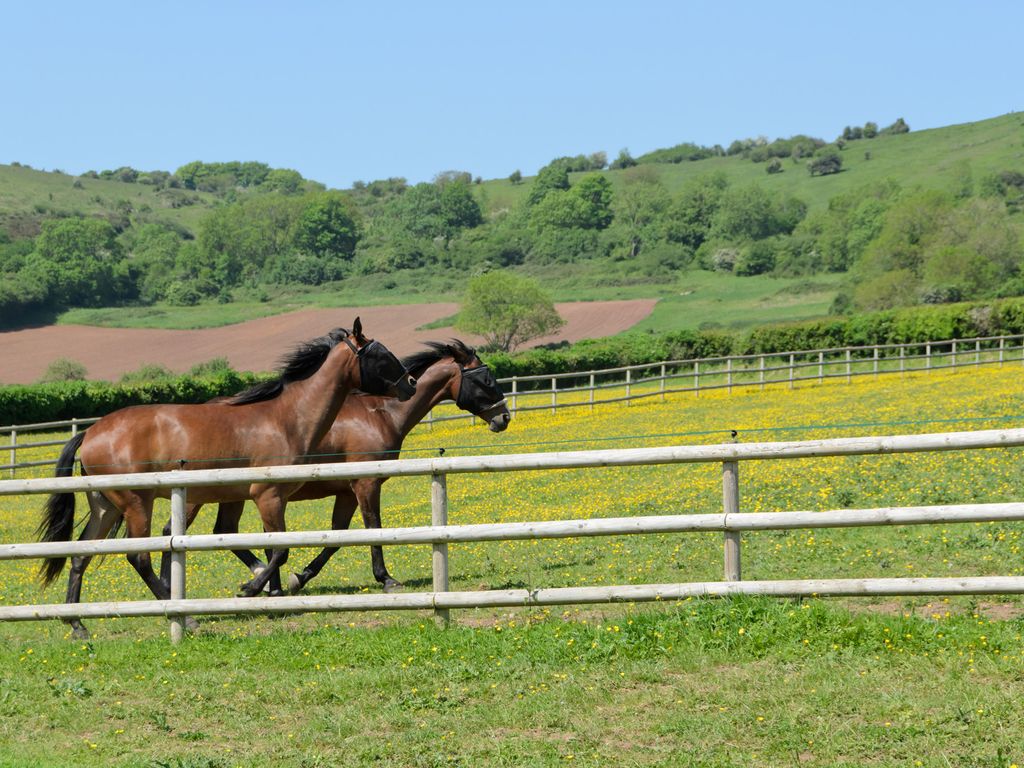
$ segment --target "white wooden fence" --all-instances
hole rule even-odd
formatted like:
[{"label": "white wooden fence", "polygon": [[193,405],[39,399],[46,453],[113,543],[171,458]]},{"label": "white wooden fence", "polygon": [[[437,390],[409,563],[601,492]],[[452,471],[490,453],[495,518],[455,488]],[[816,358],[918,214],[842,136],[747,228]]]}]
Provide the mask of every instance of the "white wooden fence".
[{"label": "white wooden fence", "polygon": [[[1024,429],[776,442],[406,460],[0,481],[0,496],[124,488],[163,488],[171,491],[172,535],[164,537],[62,543],[16,543],[0,545],[0,560],[151,551],[169,552],[172,561],[170,601],[101,602],[72,605],[0,606],[0,620],[12,621],[67,617],[169,616],[173,642],[182,638],[185,615],[412,609],[433,609],[440,619],[447,620],[449,610],[456,608],[655,601],[707,595],[750,594],[785,596],[987,594],[1024,593],[1024,577],[893,578],[741,581],[741,531],[785,529],[1024,520],[1024,502],[764,513],[740,513],[739,463],[752,460],[783,460],[814,457],[968,450],[1024,446]],[[650,465],[708,462],[722,463],[723,505],[721,513],[448,526],[447,474]],[[724,535],[724,581],[712,582],[451,592],[448,588],[448,543],[460,542],[686,532],[690,531],[722,531]],[[431,481],[432,526],[411,528],[220,535],[183,535],[187,488],[243,482],[280,482],[342,478],[430,475]],[[201,599],[185,599],[185,555],[189,551],[259,548],[423,544],[432,544],[433,590],[426,593]]]},{"label": "white wooden fence", "polygon": [[[1024,335],[1014,335],[900,344],[806,350],[711,358],[676,360],[598,370],[499,379],[505,389],[510,410],[514,413],[625,402],[670,394],[726,389],[731,393],[734,387],[785,385],[792,388],[796,383],[868,376],[886,375],[1017,362],[1024,365]],[[55,459],[17,462],[18,450],[63,445],[66,439],[18,443],[19,437],[31,432],[66,430],[73,436],[79,428],[97,421],[95,417],[35,424],[0,426],[0,434],[8,435],[9,462],[0,466],[14,477],[18,468],[55,465]],[[423,424],[432,429],[433,423],[475,418],[449,404],[431,410]]]}]

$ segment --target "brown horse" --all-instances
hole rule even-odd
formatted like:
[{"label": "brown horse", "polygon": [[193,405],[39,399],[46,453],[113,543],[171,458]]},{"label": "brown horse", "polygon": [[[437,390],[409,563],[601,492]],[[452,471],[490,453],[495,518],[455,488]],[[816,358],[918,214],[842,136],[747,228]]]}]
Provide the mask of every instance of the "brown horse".
[{"label": "brown horse", "polygon": [[[296,464],[306,462],[324,437],[351,390],[358,388],[408,399],[415,393],[415,381],[396,357],[380,343],[364,337],[358,317],[351,332],[338,328],[325,336],[303,344],[282,361],[279,377],[221,402],[191,405],[150,405],[125,408],[109,414],[67,443],[58,460],[57,476],[72,475],[77,452],[85,475]],[[169,495],[167,490],[127,490],[90,494],[93,513],[81,539],[102,538],[122,518],[129,537],[149,537],[154,498]],[[302,484],[257,483],[189,489],[191,503],[254,500],[266,531],[284,531],[286,502]],[[42,541],[69,541],[74,524],[75,494],[59,493],[49,496],[40,528]],[[243,594],[256,595],[270,582],[272,591],[281,592],[279,569],[287,560],[287,549],[268,552],[268,569],[244,586]],[[157,599],[169,599],[169,586],[153,573],[150,553],[127,554],[127,558]],[[48,558],[41,567],[44,586],[61,572],[66,558]],[[72,571],[79,579],[69,582],[67,602],[79,602],[83,564]],[[80,621],[71,622],[79,635]]]},{"label": "brown horse", "polygon": [[[427,343],[428,350],[404,358],[402,362],[417,379],[417,393],[405,403],[385,397],[358,394],[346,400],[330,430],[316,450],[322,461],[373,461],[397,459],[405,437],[440,401],[453,399],[460,408],[481,418],[493,432],[505,431],[511,418],[503,393],[490,371],[473,350],[457,339],[448,344],[433,342]],[[387,478],[363,478],[352,481],[344,479],[310,482],[305,484],[289,498],[294,501],[318,499],[335,496],[332,519],[332,529],[347,529],[358,505],[366,528],[381,528],[380,504],[381,487]],[[220,503],[214,530],[216,534],[237,533],[245,501]],[[296,592],[317,575],[338,548],[327,547],[299,573],[293,573],[289,579],[289,592]],[[371,558],[373,575],[387,593],[403,586],[387,572],[381,546],[371,546]],[[234,554],[257,576],[267,566],[248,550],[233,550]],[[195,519],[201,504],[191,504],[187,512],[187,526]],[[163,579],[169,578],[169,558],[163,557],[161,565]],[[170,535],[169,522],[163,532]]]}]

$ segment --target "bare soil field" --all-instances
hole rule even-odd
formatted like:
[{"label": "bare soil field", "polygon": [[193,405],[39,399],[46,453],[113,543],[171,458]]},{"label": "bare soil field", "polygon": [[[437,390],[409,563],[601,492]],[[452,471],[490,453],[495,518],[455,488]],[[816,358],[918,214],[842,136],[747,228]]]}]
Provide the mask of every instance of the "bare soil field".
[{"label": "bare soil field", "polygon": [[[69,358],[85,365],[88,378],[116,381],[124,374],[149,364],[160,364],[179,374],[199,363],[224,356],[236,370],[261,372],[274,369],[277,360],[297,343],[322,335],[336,326],[351,327],[354,318],[360,315],[365,333],[383,343],[400,356],[415,352],[423,341],[458,337],[473,345],[481,339],[456,332],[453,328],[417,330],[421,326],[456,313],[459,305],[452,303],[427,304],[341,309],[309,309],[218,328],[189,330],[122,329],[72,325],[52,326],[0,333],[0,384],[30,383],[39,380],[54,359]],[[533,341],[529,346],[613,335],[627,330],[649,315],[657,301],[643,300],[562,303],[555,306],[567,323],[559,333]]]}]

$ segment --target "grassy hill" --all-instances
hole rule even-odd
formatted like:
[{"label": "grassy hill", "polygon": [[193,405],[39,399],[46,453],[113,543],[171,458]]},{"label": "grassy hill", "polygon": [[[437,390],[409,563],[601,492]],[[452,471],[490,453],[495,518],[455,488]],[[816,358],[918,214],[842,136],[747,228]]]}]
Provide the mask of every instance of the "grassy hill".
[{"label": "grassy hill", "polygon": [[[833,196],[885,179],[895,179],[903,188],[960,189],[967,178],[976,188],[980,179],[995,172],[1024,169],[1024,113],[1012,113],[1000,117],[936,129],[850,141],[842,151],[842,173],[811,177],[805,161],[782,160],[782,173],[766,174],[766,164],[738,155],[674,164],[644,164],[639,171],[657,176],[668,191],[676,192],[692,179],[719,172],[735,187],[755,183],[773,195],[793,195],[806,203],[811,211],[824,209]],[[661,298],[655,313],[641,325],[643,330],[659,331],[706,326],[741,329],[768,322],[812,318],[826,314],[843,278],[835,274],[817,274],[813,278],[745,277],[696,270],[676,272],[672,278],[646,276],[628,261],[582,260],[575,263],[527,264],[519,269],[540,279],[556,301],[581,301],[620,298]],[[57,322],[150,327],[209,327],[309,306],[345,306],[449,300],[460,293],[465,276],[454,270],[423,268],[349,276],[343,282],[324,285],[234,289],[231,303],[185,307],[165,305],[107,309],[74,309],[62,314]],[[180,189],[161,189],[147,184],[71,176],[58,171],[44,172],[15,164],[0,166],[0,229],[15,237],[34,235],[46,218],[80,215],[104,217],[121,226],[157,221],[194,234],[202,218],[224,203],[223,195]],[[472,185],[486,217],[519,205],[530,191],[532,179],[516,184],[500,178]],[[603,171],[615,189],[638,169]],[[1015,226],[1022,228],[1021,217],[1015,216]]]},{"label": "grassy hill", "polygon": [[51,172],[39,171],[25,166],[0,164],[0,230],[5,230],[13,237],[33,236],[38,232],[40,223],[47,218],[71,216],[98,216],[116,220],[127,216],[137,223],[152,221],[170,223],[194,233],[200,219],[215,205],[216,198],[208,193],[177,189],[160,190],[144,184],[72,176],[58,171]]},{"label": "grassy hill", "polygon": [[[952,189],[964,165],[968,164],[975,181],[983,175],[1008,169],[1024,169],[1024,113],[1011,113],[1000,117],[952,126],[852,141],[842,150],[843,171],[835,175],[811,177],[803,162],[783,161],[783,173],[768,175],[765,163],[756,163],[740,156],[718,157],[692,162],[647,165],[670,191],[676,191],[690,179],[710,173],[724,173],[731,185],[757,183],[770,192],[794,195],[807,203],[811,210],[825,207],[830,198],[860,186],[892,177],[906,188]],[[528,195],[531,179],[515,185],[506,179],[486,181],[480,187],[481,200],[490,212],[513,207]],[[626,171],[617,170],[603,172],[613,185],[621,184]]]}]

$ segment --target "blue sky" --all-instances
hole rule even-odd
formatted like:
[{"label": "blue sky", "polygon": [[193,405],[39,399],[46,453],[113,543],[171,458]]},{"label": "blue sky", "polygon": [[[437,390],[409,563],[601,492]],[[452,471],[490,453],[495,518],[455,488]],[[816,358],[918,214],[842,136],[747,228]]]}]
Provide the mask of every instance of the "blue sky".
[{"label": "blue sky", "polygon": [[611,159],[625,146],[635,155],[684,141],[726,145],[735,138],[805,133],[832,139],[848,124],[889,123],[902,115],[914,130],[982,119],[1024,109],[1020,56],[1024,2],[732,2],[570,2],[519,0],[515,2],[232,2],[52,2],[0,4],[0,160],[73,173],[126,166],[172,170],[189,161],[259,160],[344,189],[355,181],[402,176],[415,183],[452,168],[492,179],[519,169],[527,176],[556,156],[605,150]]}]

